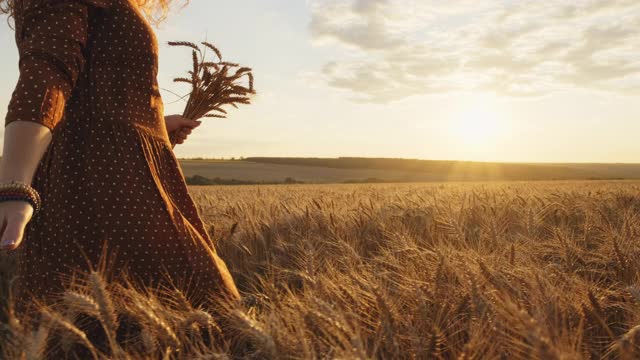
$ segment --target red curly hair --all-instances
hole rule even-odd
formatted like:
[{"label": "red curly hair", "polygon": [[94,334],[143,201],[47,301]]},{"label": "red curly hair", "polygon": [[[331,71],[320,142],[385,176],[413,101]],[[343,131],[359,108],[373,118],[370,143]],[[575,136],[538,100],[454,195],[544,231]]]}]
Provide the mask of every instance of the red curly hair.
[{"label": "red curly hair", "polygon": [[[166,19],[171,6],[177,0],[128,0],[133,4],[137,6],[147,17],[152,24],[157,25]],[[10,19],[15,17],[19,12],[28,2],[34,0],[0,0],[0,14],[7,14]],[[180,0],[186,7],[190,0]]]}]

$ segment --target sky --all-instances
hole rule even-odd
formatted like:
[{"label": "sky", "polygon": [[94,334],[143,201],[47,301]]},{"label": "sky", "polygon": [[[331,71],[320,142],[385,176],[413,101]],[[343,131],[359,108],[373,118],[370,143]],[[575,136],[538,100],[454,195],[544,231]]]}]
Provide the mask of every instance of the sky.
[{"label": "sky", "polygon": [[[287,156],[322,157],[350,156],[521,162],[640,162],[640,55],[640,3],[636,0],[559,0],[537,1],[495,0],[192,0],[190,6],[176,10],[156,31],[161,46],[159,79],[167,115],[181,113],[184,106],[172,93],[188,93],[184,85],[171,82],[174,77],[183,76],[190,65],[190,51],[165,45],[168,40],[211,41],[221,50],[224,58],[253,68],[257,93],[251,105],[231,110],[228,119],[207,119],[176,152],[179,157],[212,157]],[[9,99],[18,76],[17,55],[12,32],[3,19],[0,34],[0,117],[4,118]]]}]

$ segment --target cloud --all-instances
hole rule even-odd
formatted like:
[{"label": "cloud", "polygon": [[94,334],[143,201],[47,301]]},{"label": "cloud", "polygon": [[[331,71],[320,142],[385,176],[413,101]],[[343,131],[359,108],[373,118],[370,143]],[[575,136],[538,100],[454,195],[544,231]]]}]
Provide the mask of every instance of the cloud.
[{"label": "cloud", "polygon": [[640,3],[636,0],[559,0],[543,1],[506,0],[363,0],[315,0],[310,2],[312,17],[310,31],[314,41],[320,46],[342,47],[349,51],[346,57],[333,59],[322,68],[322,75],[329,85],[353,93],[355,100],[367,102],[388,102],[416,95],[466,90],[489,91],[504,95],[519,96],[545,95],[552,92],[575,88],[586,88],[628,93],[640,91],[640,61],[637,52],[640,46]]},{"label": "cloud", "polygon": [[356,0],[352,4],[338,3],[315,12],[310,26],[312,35],[317,38],[330,38],[338,40],[347,45],[369,50],[394,48],[403,44],[401,38],[396,38],[388,32],[386,16],[384,10],[386,0]]}]

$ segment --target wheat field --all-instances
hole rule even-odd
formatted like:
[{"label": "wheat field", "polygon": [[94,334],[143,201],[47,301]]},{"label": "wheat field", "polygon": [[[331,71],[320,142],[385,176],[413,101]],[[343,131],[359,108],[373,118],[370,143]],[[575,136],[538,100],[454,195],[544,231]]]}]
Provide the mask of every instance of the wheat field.
[{"label": "wheat field", "polygon": [[[84,359],[319,359],[632,359],[640,357],[640,182],[515,182],[511,183],[486,183],[192,187],[191,192],[244,296],[242,304],[221,304],[214,309],[194,309],[177,291],[156,293],[104,281],[98,273],[88,274],[85,285],[67,289],[63,306],[42,306],[38,323],[5,315],[2,329],[5,359],[42,359],[53,353]],[[94,339],[83,330],[90,322],[104,335]],[[5,283],[10,273],[9,263],[2,264]]]}]

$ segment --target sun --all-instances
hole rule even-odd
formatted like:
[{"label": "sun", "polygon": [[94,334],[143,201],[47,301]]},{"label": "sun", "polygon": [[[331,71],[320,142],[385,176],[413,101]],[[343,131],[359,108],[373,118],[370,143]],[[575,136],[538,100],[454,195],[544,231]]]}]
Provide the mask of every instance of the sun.
[{"label": "sun", "polygon": [[464,146],[471,150],[486,150],[496,143],[504,134],[506,129],[506,125],[499,113],[490,109],[482,107],[473,107],[462,112],[456,115],[451,123],[450,130],[453,140],[456,144]]}]

